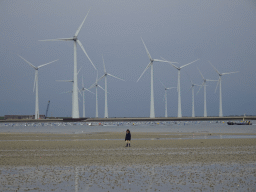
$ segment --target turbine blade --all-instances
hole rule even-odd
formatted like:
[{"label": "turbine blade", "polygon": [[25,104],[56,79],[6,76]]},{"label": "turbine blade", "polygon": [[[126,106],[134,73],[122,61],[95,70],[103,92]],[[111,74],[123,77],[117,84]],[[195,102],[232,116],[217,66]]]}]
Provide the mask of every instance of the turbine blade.
[{"label": "turbine blade", "polygon": [[204,79],[204,78],[201,72],[198,67],[197,67],[199,71],[199,72],[201,75],[203,79]]},{"label": "turbine blade", "polygon": [[99,87],[104,91],[105,91],[104,88],[102,88],[99,84],[98,87]]},{"label": "turbine blade", "polygon": [[98,79],[96,83],[98,83],[104,76],[105,78],[105,73],[103,76]]},{"label": "turbine blade", "polygon": [[165,88],[168,90],[173,89],[178,87],[168,87],[170,88]]},{"label": "turbine blade", "polygon": [[219,71],[214,67],[210,61],[209,62],[210,64],[219,75],[221,75]]},{"label": "turbine blade", "polygon": [[106,71],[104,59],[102,54],[103,65],[104,69],[104,73],[106,73]]},{"label": "turbine blade", "polygon": [[167,63],[171,64],[174,68],[179,69],[178,67],[170,62]]},{"label": "turbine blade", "polygon": [[126,81],[122,79],[110,74],[108,74],[108,75],[120,80],[124,81]]},{"label": "turbine blade", "polygon": [[179,62],[174,62],[168,61],[162,57],[161,56],[162,60],[156,59],[154,59],[154,61],[163,62],[173,63],[177,63]]},{"label": "turbine blade", "polygon": [[154,59],[154,61],[158,62],[162,62],[169,63],[169,62],[164,60]]},{"label": "turbine blade", "polygon": [[180,67],[180,69],[185,67],[199,60],[199,59],[196,60],[191,62]]},{"label": "turbine blade", "polygon": [[33,92],[34,92],[36,84],[36,73],[35,71],[35,76],[34,83]]},{"label": "turbine blade", "polygon": [[150,60],[152,60],[151,56],[142,38],[141,39],[142,41],[146,50],[148,56]]},{"label": "turbine blade", "polygon": [[215,94],[216,93],[218,86],[221,80],[221,78],[220,76],[216,86],[215,90]]},{"label": "turbine blade", "polygon": [[238,73],[240,71],[235,71],[237,72],[234,72],[222,73],[222,75],[230,74],[234,73]]},{"label": "turbine blade", "polygon": [[161,84],[162,84],[165,89],[167,87],[159,80]]},{"label": "turbine blade", "polygon": [[148,68],[151,66],[152,62],[150,60],[150,62],[144,70],[143,72],[137,81],[138,82]]},{"label": "turbine blade", "polygon": [[[162,57],[161,58],[170,64],[177,69],[179,69],[176,65],[172,64],[173,63],[168,61]],[[174,61],[174,63],[175,63],[175,62]]]},{"label": "turbine blade", "polygon": [[59,38],[55,39],[51,39],[43,40],[38,40],[41,41],[69,41],[74,39],[72,38]]},{"label": "turbine blade", "polygon": [[82,88],[85,90],[93,94],[96,94],[91,91],[85,88]]},{"label": "turbine blade", "polygon": [[82,94],[78,87],[77,88],[77,89],[81,96],[82,96]]},{"label": "turbine blade", "polygon": [[78,43],[85,54],[91,63],[92,65],[95,69],[96,70],[98,69],[96,68],[91,60],[85,50],[82,44],[78,39],[77,41]]},{"label": "turbine blade", "polygon": [[203,82],[199,89],[197,93],[197,95],[203,86],[204,86],[205,82]]},{"label": "turbine blade", "polygon": [[83,21],[77,30],[75,34],[76,38],[77,37],[86,19],[91,9],[91,7],[88,12]]},{"label": "turbine blade", "polygon": [[90,89],[94,87],[95,85],[96,87],[96,82],[92,84],[89,88]]},{"label": "turbine blade", "polygon": [[28,61],[19,55],[18,56],[24,60],[26,62],[32,67],[35,69],[37,69],[37,67],[36,67]]},{"label": "turbine blade", "polygon": [[161,57],[164,61],[169,62],[167,60],[162,57]]},{"label": "turbine blade", "polygon": [[40,68],[44,66],[48,65],[59,60],[59,59],[52,61],[48,63],[38,66],[38,68]]},{"label": "turbine blade", "polygon": [[77,75],[78,75],[82,68],[82,66],[77,73]]}]

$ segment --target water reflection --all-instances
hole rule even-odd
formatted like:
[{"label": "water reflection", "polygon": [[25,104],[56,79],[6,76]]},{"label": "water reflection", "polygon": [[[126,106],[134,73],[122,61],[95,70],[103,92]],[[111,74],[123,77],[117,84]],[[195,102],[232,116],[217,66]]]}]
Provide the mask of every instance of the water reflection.
[{"label": "water reflection", "polygon": [[79,177],[78,176],[78,167],[75,167],[75,192],[78,192],[79,183],[78,182]]},{"label": "water reflection", "polygon": [[204,164],[182,165],[167,166],[133,165],[98,166],[81,166],[71,167],[67,166],[61,167],[56,166],[26,167],[4,168],[0,166],[0,191],[74,191],[74,187],[76,192],[81,191],[110,191],[117,192],[130,190],[131,191],[191,191],[192,188],[196,191],[254,191],[256,187],[255,163],[241,164],[227,164]]}]

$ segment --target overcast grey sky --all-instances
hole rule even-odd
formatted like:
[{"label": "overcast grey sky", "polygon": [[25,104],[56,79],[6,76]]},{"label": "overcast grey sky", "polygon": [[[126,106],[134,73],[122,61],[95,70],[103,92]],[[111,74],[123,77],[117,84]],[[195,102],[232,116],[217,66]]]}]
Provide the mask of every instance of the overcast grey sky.
[{"label": "overcast grey sky", "polygon": [[[63,94],[60,93],[72,90],[72,84],[56,82],[56,80],[68,80],[73,78],[73,42],[41,42],[37,40],[72,37],[81,23],[90,8],[91,10],[78,36],[89,56],[99,71],[99,76],[103,75],[102,53],[104,56],[107,72],[118,77],[125,79],[125,82],[109,77],[108,82],[108,94],[109,117],[149,117],[150,97],[150,69],[145,74],[137,84],[137,80],[149,62],[145,49],[141,40],[142,37],[152,57],[156,59],[163,57],[168,60],[178,62],[178,67],[199,58],[200,60],[181,70],[181,90],[182,112],[183,116],[191,116],[191,94],[188,74],[194,83],[202,84],[202,79],[197,69],[198,66],[205,78],[218,80],[218,76],[208,62],[209,61],[221,72],[228,72],[239,71],[239,73],[227,75],[222,77],[223,112],[224,116],[248,114],[255,115],[256,104],[255,97],[256,91],[255,66],[256,56],[256,3],[252,0],[224,0],[220,1],[190,0],[163,1],[155,0],[126,1],[114,0],[73,1],[61,0],[46,1],[0,0],[0,115],[15,114],[34,114],[35,102],[35,93],[33,93],[34,71],[30,66],[17,56],[17,53],[36,66],[58,59],[59,61],[39,69],[39,98],[40,114],[45,114],[47,102],[51,100],[49,116],[71,116],[71,93]],[[164,90],[159,80],[169,87],[177,86],[177,71],[170,64],[162,63],[154,63],[154,79],[155,109],[156,117],[164,117]],[[77,48],[78,68],[83,67],[78,77],[80,88],[83,75],[86,88],[95,82],[96,72],[79,46]],[[215,94],[216,82],[209,82],[207,88],[207,104],[208,116],[218,116],[219,106],[219,88]],[[168,92],[168,116],[177,116],[177,91],[173,89]],[[95,95],[86,92],[86,116],[95,117]],[[195,97],[195,110],[196,116],[203,116],[203,88]],[[98,90],[99,104],[99,116],[104,117],[104,94],[103,90]],[[82,97],[79,98],[80,116],[82,115]],[[104,88],[104,81],[99,83]]]}]

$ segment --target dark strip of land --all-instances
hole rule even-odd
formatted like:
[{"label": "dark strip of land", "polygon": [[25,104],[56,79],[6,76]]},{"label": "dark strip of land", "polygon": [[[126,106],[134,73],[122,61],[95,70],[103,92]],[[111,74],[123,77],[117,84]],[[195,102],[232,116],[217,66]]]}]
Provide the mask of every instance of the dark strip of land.
[{"label": "dark strip of land", "polygon": [[39,123],[54,122],[100,122],[107,122],[114,121],[112,122],[129,121],[228,121],[237,121],[246,120],[244,121],[256,120],[256,116],[250,116],[246,117],[242,116],[228,116],[226,117],[180,117],[182,118],[174,117],[158,117],[154,118],[142,117],[127,117],[119,118],[121,117],[111,118],[80,118],[74,119],[70,118],[58,119],[37,119],[39,120],[31,119],[14,119],[0,120],[0,124],[2,122],[8,123],[17,122],[35,122]]}]

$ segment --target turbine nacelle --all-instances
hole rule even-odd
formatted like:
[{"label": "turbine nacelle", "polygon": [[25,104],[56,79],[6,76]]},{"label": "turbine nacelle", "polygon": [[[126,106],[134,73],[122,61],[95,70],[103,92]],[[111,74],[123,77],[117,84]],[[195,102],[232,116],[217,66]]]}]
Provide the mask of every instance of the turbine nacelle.
[{"label": "turbine nacelle", "polygon": [[73,40],[76,41],[77,41],[77,36],[73,36]]}]

